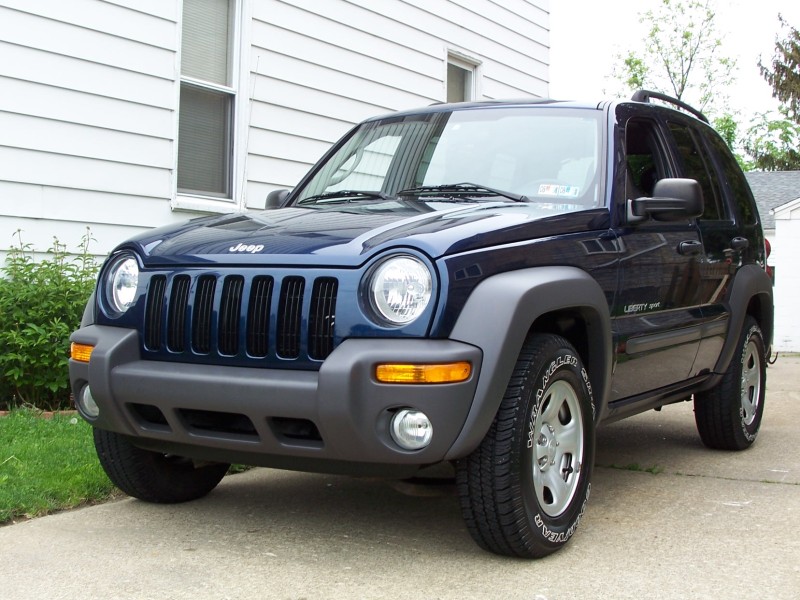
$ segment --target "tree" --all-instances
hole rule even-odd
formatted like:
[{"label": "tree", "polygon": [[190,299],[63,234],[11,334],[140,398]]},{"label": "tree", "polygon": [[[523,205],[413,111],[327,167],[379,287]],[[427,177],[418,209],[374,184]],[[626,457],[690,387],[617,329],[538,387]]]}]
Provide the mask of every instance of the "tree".
[{"label": "tree", "polygon": [[776,39],[776,53],[772,61],[771,68],[760,61],[758,63],[761,74],[773,89],[773,96],[780,101],[785,108],[786,116],[795,122],[800,124],[800,32],[788,24],[779,13],[778,17],[781,27],[790,29],[787,37],[783,40]]},{"label": "tree", "polygon": [[754,168],[768,171],[787,170],[800,170],[800,32],[791,26],[779,15],[780,29],[789,29],[788,33],[783,40],[776,37],[775,54],[770,65],[766,65],[760,60],[758,64],[761,74],[773,89],[773,96],[780,101],[779,116],[764,114],[757,115],[747,133],[744,142],[745,149],[752,158]]},{"label": "tree", "polygon": [[640,22],[648,26],[648,32],[639,50],[629,51],[626,55],[618,57],[619,63],[614,69],[614,75],[629,91],[644,88],[668,94],[708,112],[724,112],[727,102],[726,86],[731,82],[735,60],[723,55],[721,49],[722,41],[715,25],[714,0],[660,0],[657,9],[646,11],[640,15]]},{"label": "tree", "polygon": [[784,118],[773,118],[767,113],[757,115],[747,133],[744,144],[745,149],[752,158],[752,167],[758,170],[775,171],[796,170],[800,169],[800,125],[787,117],[784,111]]},{"label": "tree", "polygon": [[735,158],[743,170],[749,170],[753,167],[743,158],[741,151],[741,144],[739,134],[739,123],[734,116],[727,112],[713,120],[713,126],[727,144],[732,151]]}]

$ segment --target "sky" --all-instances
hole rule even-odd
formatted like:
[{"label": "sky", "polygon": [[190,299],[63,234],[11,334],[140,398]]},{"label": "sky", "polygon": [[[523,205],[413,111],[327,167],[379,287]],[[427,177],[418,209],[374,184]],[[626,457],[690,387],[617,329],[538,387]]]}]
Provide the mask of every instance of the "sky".
[{"label": "sky", "polygon": [[[638,14],[657,6],[660,0],[550,0],[550,97],[560,99],[594,99],[612,94],[616,84],[609,78],[616,55],[640,48],[646,36],[646,27],[638,22]],[[716,27],[723,40],[722,51],[737,61],[736,78],[730,89],[731,108],[744,118],[777,108],[777,103],[771,96],[771,88],[760,75],[757,64],[760,56],[766,64],[773,58],[776,36],[780,31],[777,15],[781,14],[793,27],[800,29],[800,1],[793,0],[716,0]]]}]

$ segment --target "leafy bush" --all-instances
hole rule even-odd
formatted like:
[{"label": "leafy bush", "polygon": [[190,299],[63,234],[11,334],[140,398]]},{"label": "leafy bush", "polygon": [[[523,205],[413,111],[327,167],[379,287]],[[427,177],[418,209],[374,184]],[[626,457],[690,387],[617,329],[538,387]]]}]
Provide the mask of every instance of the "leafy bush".
[{"label": "leafy bush", "polygon": [[55,410],[70,407],[68,371],[69,336],[79,325],[86,301],[94,288],[97,266],[88,249],[91,237],[88,229],[81,241],[78,254],[70,254],[56,238],[43,259],[35,259],[33,246],[23,243],[20,230],[16,232],[17,244],[10,249],[0,273],[0,408],[28,405],[45,410]]}]

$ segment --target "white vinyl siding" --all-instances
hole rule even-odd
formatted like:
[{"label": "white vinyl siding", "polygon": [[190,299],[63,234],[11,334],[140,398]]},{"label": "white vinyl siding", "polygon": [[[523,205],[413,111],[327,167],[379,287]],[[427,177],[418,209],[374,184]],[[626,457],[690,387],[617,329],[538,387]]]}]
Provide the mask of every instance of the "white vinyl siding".
[{"label": "white vinyl siding", "polygon": [[[13,232],[22,228],[25,240],[42,249],[52,244],[53,234],[74,249],[88,225],[97,241],[92,248],[101,255],[142,229],[180,221],[201,211],[224,212],[263,207],[267,192],[280,187],[292,188],[331,144],[357,122],[370,116],[446,100],[448,57],[460,57],[477,66],[475,100],[546,94],[548,75],[548,0],[230,0],[238,12],[228,26],[229,55],[211,65],[205,56],[182,56],[182,0],[0,0],[0,253],[13,242]],[[209,132],[227,158],[228,199],[178,193],[180,87],[182,82],[233,93],[231,132]]]},{"label": "white vinyl siding", "polygon": [[23,240],[42,250],[52,245],[54,235],[73,250],[89,226],[96,241],[90,249],[103,254],[131,233],[176,219],[168,208],[173,189],[176,26],[176,9],[172,2],[105,2],[85,0],[1,0],[0,13],[0,248],[7,249],[13,242],[12,233],[21,228]]},{"label": "white vinyl siding", "polygon": [[800,312],[797,308],[797,300],[800,295],[800,271],[797,267],[797,258],[800,253],[800,197],[774,210],[775,220],[775,236],[772,244],[773,252],[767,263],[775,267],[775,286],[774,290],[775,322],[774,349],[781,352],[800,352]]}]

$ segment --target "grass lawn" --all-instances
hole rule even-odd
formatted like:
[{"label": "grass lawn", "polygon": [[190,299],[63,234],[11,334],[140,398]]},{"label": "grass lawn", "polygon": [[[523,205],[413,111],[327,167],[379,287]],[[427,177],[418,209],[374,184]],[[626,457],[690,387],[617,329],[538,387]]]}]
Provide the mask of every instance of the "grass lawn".
[{"label": "grass lawn", "polygon": [[116,491],[100,466],[94,450],[90,426],[77,416],[57,414],[50,419],[43,418],[39,412],[30,410],[15,410],[0,419],[0,524],[22,518],[28,518],[107,499]]}]

